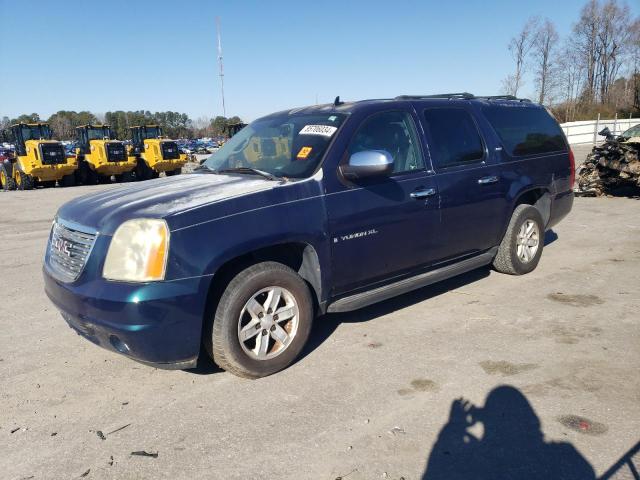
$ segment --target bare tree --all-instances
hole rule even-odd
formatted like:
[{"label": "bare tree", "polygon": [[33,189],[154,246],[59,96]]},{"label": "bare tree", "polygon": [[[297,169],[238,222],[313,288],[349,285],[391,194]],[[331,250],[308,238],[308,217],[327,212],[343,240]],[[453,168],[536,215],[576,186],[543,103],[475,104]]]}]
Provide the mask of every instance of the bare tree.
[{"label": "bare tree", "polygon": [[573,30],[577,49],[582,59],[586,73],[586,86],[584,94],[585,100],[589,103],[593,101],[596,88],[597,41],[598,33],[600,28],[599,5],[597,0],[590,0],[581,10],[579,21],[574,25]]},{"label": "bare tree", "polygon": [[571,39],[567,39],[564,44],[558,59],[558,84],[564,106],[564,121],[573,121],[575,118],[578,100],[584,84],[584,75],[585,71],[583,63],[579,53]]},{"label": "bare tree", "polygon": [[539,25],[535,33],[532,50],[532,60],[536,69],[535,76],[538,98],[539,103],[543,104],[550,99],[550,94],[553,87],[553,73],[555,66],[555,55],[559,38],[555,27],[552,21],[546,18]]},{"label": "bare tree", "polygon": [[604,104],[609,101],[608,95],[610,88],[617,78],[624,56],[629,49],[631,24],[629,19],[630,13],[627,5],[619,6],[616,0],[609,0],[602,7],[600,11],[600,21],[596,47],[598,61],[596,77],[598,81],[600,102]]},{"label": "bare tree", "polygon": [[512,38],[508,46],[510,52],[516,64],[515,74],[507,76],[503,81],[503,89],[505,93],[516,96],[520,88],[523,84],[523,77],[526,70],[526,61],[534,42],[537,25],[539,20],[535,17],[531,17],[525,24],[519,34]]}]

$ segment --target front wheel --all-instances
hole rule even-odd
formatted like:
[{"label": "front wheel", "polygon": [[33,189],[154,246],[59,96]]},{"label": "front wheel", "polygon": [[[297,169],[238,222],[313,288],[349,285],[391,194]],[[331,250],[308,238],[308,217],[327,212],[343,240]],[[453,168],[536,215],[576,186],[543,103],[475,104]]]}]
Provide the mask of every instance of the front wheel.
[{"label": "front wheel", "polygon": [[14,180],[7,170],[5,166],[0,164],[0,188],[6,191],[13,190],[16,188]]},{"label": "front wheel", "polygon": [[35,180],[32,176],[21,171],[17,171],[16,184],[18,190],[34,190]]},{"label": "front wheel", "polygon": [[74,173],[73,173],[63,176],[59,183],[61,187],[72,187],[76,185],[76,178]]},{"label": "front wheel", "polygon": [[494,268],[499,272],[514,275],[520,275],[528,273],[535,269],[541,257],[544,245],[544,223],[540,213],[534,206],[523,204],[517,206],[513,213],[508,227],[493,263]]},{"label": "front wheel", "polygon": [[178,168],[173,170],[167,171],[165,172],[166,176],[170,176],[179,175],[182,173],[182,168]]},{"label": "front wheel", "polygon": [[274,262],[264,262],[252,266],[237,274],[225,289],[217,306],[210,335],[205,337],[205,346],[216,364],[225,370],[242,377],[257,378],[272,374],[289,366],[298,356],[308,339],[313,319],[313,304],[308,286],[297,273],[285,265]]}]

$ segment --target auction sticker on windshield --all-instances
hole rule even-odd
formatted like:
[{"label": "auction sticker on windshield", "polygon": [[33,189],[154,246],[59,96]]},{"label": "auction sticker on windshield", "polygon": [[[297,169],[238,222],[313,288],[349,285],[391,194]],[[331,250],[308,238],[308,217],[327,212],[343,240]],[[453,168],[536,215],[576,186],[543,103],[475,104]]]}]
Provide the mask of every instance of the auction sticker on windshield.
[{"label": "auction sticker on windshield", "polygon": [[299,133],[301,135],[319,135],[323,136],[330,137],[334,134],[338,127],[323,125],[307,125],[301,129]]}]

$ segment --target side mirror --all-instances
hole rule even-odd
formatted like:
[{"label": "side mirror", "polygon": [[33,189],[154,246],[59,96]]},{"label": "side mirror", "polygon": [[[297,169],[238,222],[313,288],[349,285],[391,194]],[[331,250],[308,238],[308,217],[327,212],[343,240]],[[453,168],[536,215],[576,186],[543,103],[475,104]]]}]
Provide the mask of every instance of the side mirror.
[{"label": "side mirror", "polygon": [[599,132],[598,131],[598,135],[607,137],[611,135],[611,133],[608,127],[606,127]]},{"label": "side mirror", "polygon": [[392,157],[389,152],[382,150],[366,150],[352,154],[347,164],[340,166],[340,172],[346,179],[353,180],[377,176],[385,176],[390,174],[393,170],[394,162]]}]

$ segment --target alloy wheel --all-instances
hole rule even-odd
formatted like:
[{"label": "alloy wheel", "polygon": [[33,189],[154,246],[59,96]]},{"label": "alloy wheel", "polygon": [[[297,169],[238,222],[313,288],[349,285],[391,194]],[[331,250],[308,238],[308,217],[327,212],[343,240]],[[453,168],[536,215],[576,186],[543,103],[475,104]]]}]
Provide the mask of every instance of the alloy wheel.
[{"label": "alloy wheel", "polygon": [[539,248],[540,236],[539,228],[536,222],[528,219],[524,221],[518,233],[516,241],[517,255],[520,261],[524,263],[530,262],[535,256]]},{"label": "alloy wheel", "polygon": [[272,286],[260,290],[251,296],[241,311],[238,321],[238,338],[243,351],[251,358],[257,360],[266,360],[271,359],[279,355],[287,349],[297,333],[299,322],[299,308],[294,296],[285,288]]}]

